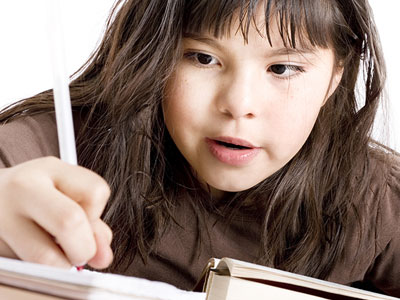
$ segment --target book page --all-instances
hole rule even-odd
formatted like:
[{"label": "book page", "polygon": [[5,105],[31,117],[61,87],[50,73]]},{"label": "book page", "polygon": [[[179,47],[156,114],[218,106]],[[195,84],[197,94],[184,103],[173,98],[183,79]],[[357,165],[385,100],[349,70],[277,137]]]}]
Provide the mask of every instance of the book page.
[{"label": "book page", "polygon": [[334,294],[338,294],[367,300],[369,299],[373,300],[382,299],[388,300],[391,299],[393,300],[398,298],[370,292],[334,283],[313,278],[296,274],[275,269],[228,258],[222,258],[217,267],[223,273],[229,273],[232,277],[259,279],[267,280],[295,285],[323,291]]},{"label": "book page", "polygon": [[146,279],[130,277],[112,274],[107,274],[85,270],[79,272],[75,270],[68,270],[4,258],[0,258],[0,283],[6,285],[17,287],[40,292],[51,295],[68,297],[76,299],[114,299],[173,300],[205,300],[205,293],[199,293],[181,290],[167,283],[146,280]]},{"label": "book page", "polygon": [[323,298],[277,287],[267,285],[259,284],[256,282],[245,280],[239,278],[223,275],[214,275],[212,280],[207,298],[207,300],[235,300],[254,299],[261,300],[282,299],[305,300],[321,300],[327,298]]}]

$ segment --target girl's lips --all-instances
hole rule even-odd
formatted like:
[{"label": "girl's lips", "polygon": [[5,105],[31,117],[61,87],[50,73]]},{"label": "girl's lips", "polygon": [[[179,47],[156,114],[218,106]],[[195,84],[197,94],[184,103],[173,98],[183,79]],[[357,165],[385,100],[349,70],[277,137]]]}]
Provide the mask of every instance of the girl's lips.
[{"label": "girl's lips", "polygon": [[245,147],[250,148],[258,148],[254,146],[249,142],[245,140],[237,138],[229,137],[218,137],[213,139],[213,140],[228,143]]},{"label": "girl's lips", "polygon": [[[222,137],[214,139],[207,138],[205,139],[211,153],[219,160],[224,163],[235,166],[244,165],[250,162],[260,152],[261,148],[255,147],[248,142],[243,140],[234,138],[226,137]],[[231,148],[226,146],[219,142],[227,143],[236,145],[241,146],[247,148]]]}]

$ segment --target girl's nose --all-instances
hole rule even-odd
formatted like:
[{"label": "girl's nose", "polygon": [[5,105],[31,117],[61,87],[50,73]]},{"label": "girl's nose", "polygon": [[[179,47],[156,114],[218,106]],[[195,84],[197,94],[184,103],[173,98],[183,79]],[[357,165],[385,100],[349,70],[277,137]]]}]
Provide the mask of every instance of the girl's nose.
[{"label": "girl's nose", "polygon": [[239,73],[237,73],[230,76],[226,76],[221,84],[216,100],[217,107],[219,112],[233,119],[245,118],[250,119],[256,117],[258,113],[258,109],[259,101],[256,76],[250,71],[244,71]]}]

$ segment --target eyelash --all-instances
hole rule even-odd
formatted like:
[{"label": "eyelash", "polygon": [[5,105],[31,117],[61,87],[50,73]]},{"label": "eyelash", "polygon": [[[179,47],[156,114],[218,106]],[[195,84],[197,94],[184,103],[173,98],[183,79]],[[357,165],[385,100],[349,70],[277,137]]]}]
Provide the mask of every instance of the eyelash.
[{"label": "eyelash", "polygon": [[[305,72],[305,69],[302,67],[297,65],[285,64],[273,64],[275,65],[271,65],[267,70],[267,71],[272,73],[272,77],[273,76],[278,79],[285,80],[287,80],[295,77]],[[280,74],[275,73],[269,70],[275,66],[282,66],[286,67],[286,70],[293,71],[296,73],[291,75],[285,76],[280,76]]]},{"label": "eyelash", "polygon": [[[278,79],[285,80],[287,80],[296,76],[300,75],[300,74],[305,72],[305,69],[302,67],[297,65],[285,64],[275,64],[270,66],[267,70],[267,72],[271,72],[273,76]],[[205,53],[199,52],[188,52],[184,54],[184,57],[193,63],[197,66],[201,68],[210,68],[210,66],[214,66],[215,64],[210,65],[206,64],[203,64],[198,61],[198,55],[203,55],[211,57],[211,58],[216,60],[213,56]],[[271,67],[282,66],[286,67],[286,70],[297,72],[295,74],[287,76],[279,76],[281,75],[276,73],[272,71],[271,71]]]},{"label": "eyelash", "polygon": [[208,68],[214,65],[209,65],[203,64],[198,61],[198,55],[203,55],[211,57],[214,59],[216,59],[211,55],[209,55],[205,53],[199,52],[188,52],[184,54],[184,57],[193,63],[197,66],[201,67],[202,68]]}]

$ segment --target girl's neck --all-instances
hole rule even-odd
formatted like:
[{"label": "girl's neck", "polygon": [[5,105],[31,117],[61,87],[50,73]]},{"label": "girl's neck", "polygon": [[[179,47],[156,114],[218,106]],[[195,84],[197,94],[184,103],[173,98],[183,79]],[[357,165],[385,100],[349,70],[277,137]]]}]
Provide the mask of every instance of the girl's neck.
[{"label": "girl's neck", "polygon": [[212,198],[216,200],[220,200],[226,196],[227,194],[227,192],[225,191],[219,190],[215,188],[208,185],[207,186],[207,191],[211,194]]}]

